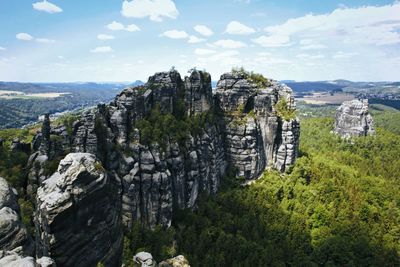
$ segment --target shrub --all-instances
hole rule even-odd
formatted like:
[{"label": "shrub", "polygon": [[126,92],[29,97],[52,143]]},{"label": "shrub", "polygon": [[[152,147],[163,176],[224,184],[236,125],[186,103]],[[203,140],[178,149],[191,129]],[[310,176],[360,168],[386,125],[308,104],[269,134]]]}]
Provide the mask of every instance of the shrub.
[{"label": "shrub", "polygon": [[290,108],[288,104],[286,99],[283,97],[281,98],[280,98],[274,107],[277,113],[277,115],[287,121],[289,121],[296,118],[296,114],[294,109]]}]

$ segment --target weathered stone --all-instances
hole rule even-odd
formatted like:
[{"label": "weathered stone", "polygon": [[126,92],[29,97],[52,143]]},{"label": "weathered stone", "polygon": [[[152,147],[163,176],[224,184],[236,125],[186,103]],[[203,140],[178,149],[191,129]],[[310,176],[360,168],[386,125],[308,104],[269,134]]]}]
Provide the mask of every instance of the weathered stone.
[{"label": "weathered stone", "polygon": [[37,192],[36,233],[37,237],[36,251],[38,257],[47,256],[55,260],[58,266],[95,266],[99,261],[111,266],[115,266],[120,263],[121,255],[122,229],[120,219],[121,207],[119,186],[116,182],[104,169],[101,164],[92,154],[84,153],[70,153],[61,161],[57,172],[44,182]]},{"label": "weathered stone", "polygon": [[36,262],[37,266],[40,267],[56,267],[56,264],[54,260],[48,257],[42,257],[36,260]]},{"label": "weathered stone", "polygon": [[182,255],[180,255],[173,258],[163,261],[160,263],[159,263],[158,267],[190,267],[188,260]]},{"label": "weathered stone", "polygon": [[351,101],[345,101],[337,110],[335,118],[335,125],[334,132],[342,137],[346,138],[373,135],[375,134],[374,123],[372,117],[369,113],[368,108],[368,100],[353,100]]},{"label": "weathered stone", "polygon": [[33,244],[31,238],[28,233],[26,227],[22,223],[20,219],[19,212],[19,207],[16,198],[16,193],[15,189],[11,188],[8,184],[4,179],[0,177],[0,250],[12,251],[16,248],[21,246],[23,250],[22,253],[26,255],[31,253],[33,250]]},{"label": "weathered stone", "polygon": [[146,252],[138,252],[133,258],[134,263],[141,267],[156,267],[157,265],[156,261],[154,260],[152,255],[150,253]]},{"label": "weathered stone", "polygon": [[[266,88],[259,88],[244,75],[239,73],[228,73],[221,76],[216,92],[212,95],[210,75],[203,71],[192,70],[190,76],[182,80],[178,72],[172,70],[168,72],[161,72],[151,76],[145,86],[125,88],[109,105],[100,105],[96,108],[84,112],[66,135],[62,128],[50,127],[50,135],[60,135],[70,142],[68,150],[63,142],[60,146],[63,151],[84,152],[93,154],[101,161],[104,168],[116,177],[121,177],[121,191],[117,196],[122,202],[121,218],[124,225],[131,227],[134,221],[139,221],[148,228],[160,224],[165,227],[170,227],[173,213],[176,209],[194,208],[200,193],[215,194],[229,165],[237,169],[237,176],[243,176],[249,179],[256,179],[266,167],[273,167],[283,171],[292,164],[297,156],[299,129],[297,120],[284,121],[276,112],[274,107],[279,99],[285,98],[290,108],[295,108],[291,89],[274,81]],[[140,143],[140,130],[135,128],[135,123],[140,119],[146,118],[156,106],[163,113],[171,113],[176,116],[178,112],[184,112],[201,122],[201,131],[188,135],[184,142],[176,142],[167,138],[162,144],[145,145]],[[47,160],[41,151],[36,151],[30,158],[29,192],[33,192],[48,179],[43,173],[43,165]],[[204,122],[202,113],[215,111],[213,121]]]},{"label": "weathered stone", "polygon": [[16,248],[15,250],[9,251],[4,250],[0,250],[0,266],[9,267],[36,267],[34,258],[30,256],[22,256],[21,253],[22,248]]}]

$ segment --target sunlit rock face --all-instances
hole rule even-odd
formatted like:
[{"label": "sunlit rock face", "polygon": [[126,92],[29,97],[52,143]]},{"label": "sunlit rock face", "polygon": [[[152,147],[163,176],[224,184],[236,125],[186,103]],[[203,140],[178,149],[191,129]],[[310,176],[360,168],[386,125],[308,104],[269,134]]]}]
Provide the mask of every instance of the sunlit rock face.
[{"label": "sunlit rock face", "polygon": [[283,172],[288,166],[292,165],[297,157],[300,131],[299,122],[296,118],[286,120],[278,115],[274,107],[280,99],[285,99],[289,109],[295,109],[295,105],[291,88],[274,81],[270,81],[268,86],[264,87],[260,87],[250,81],[244,74],[238,73],[227,73],[221,76],[217,86],[216,95],[219,106],[224,112],[227,122],[225,130],[226,138],[226,147],[227,159],[231,165],[237,169],[237,175],[245,178],[249,180],[257,178],[264,170],[267,167],[273,167]]},{"label": "sunlit rock face", "polygon": [[[40,187],[45,196],[49,181],[65,174],[48,174],[43,171],[47,163],[70,152],[77,153],[88,153],[98,161],[105,170],[108,180],[119,181],[119,189],[113,191],[116,198],[121,200],[121,207],[116,209],[124,226],[131,227],[135,220],[150,228],[160,225],[167,227],[171,225],[173,214],[178,209],[194,208],[200,193],[212,194],[216,193],[228,169],[235,170],[236,176],[250,180],[257,179],[266,168],[275,168],[282,172],[294,163],[298,153],[299,123],[295,117],[283,118],[276,109],[277,102],[284,100],[287,109],[294,111],[295,105],[291,88],[270,79],[264,87],[252,82],[244,75],[236,73],[227,73],[221,76],[216,90],[212,90],[210,73],[193,69],[187,77],[182,78],[175,69],[165,72],[160,72],[150,77],[144,86],[125,88],[112,102],[84,112],[68,126],[51,126],[47,123],[39,134],[34,147],[42,149],[36,149],[30,160],[30,188]],[[143,133],[137,123],[149,117],[155,109],[163,116],[172,116],[179,121],[185,116],[191,121],[197,121],[198,130],[189,129],[186,133],[186,138],[178,142],[170,137],[149,144],[142,142]],[[38,220],[38,226],[43,227],[49,219],[44,211],[44,221]],[[46,241],[41,241],[43,247],[50,246]],[[91,244],[80,240],[86,246]],[[176,132],[186,130],[177,128]],[[62,208],[69,210],[63,203]],[[112,204],[102,203],[106,207]],[[68,231],[74,231],[72,225]]]},{"label": "sunlit rock face", "polygon": [[334,132],[344,138],[358,137],[360,136],[375,135],[374,124],[373,119],[368,110],[368,100],[352,100],[350,101],[346,101],[338,108],[336,113],[335,120]]},{"label": "sunlit rock face", "polygon": [[95,266],[99,261],[111,266],[115,266],[120,262],[121,254],[122,227],[120,217],[121,210],[120,185],[115,179],[108,174],[94,155],[86,153],[70,153],[60,162],[57,172],[44,182],[37,192],[36,235],[36,252],[38,257],[47,256],[55,260],[57,266]]}]

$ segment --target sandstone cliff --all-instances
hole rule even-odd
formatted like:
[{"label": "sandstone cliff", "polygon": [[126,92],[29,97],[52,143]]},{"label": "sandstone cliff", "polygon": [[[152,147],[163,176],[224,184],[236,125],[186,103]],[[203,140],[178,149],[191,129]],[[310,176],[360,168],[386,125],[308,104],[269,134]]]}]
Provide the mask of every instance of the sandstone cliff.
[{"label": "sandstone cliff", "polygon": [[350,101],[345,101],[337,110],[335,118],[335,125],[334,132],[339,135],[346,138],[371,135],[375,134],[373,118],[369,113],[368,108],[368,100],[354,100]]},{"label": "sandstone cliff", "polygon": [[[121,245],[119,229],[124,225],[129,228],[134,221],[141,221],[143,225],[150,227],[157,225],[170,226],[174,209],[194,208],[200,192],[215,194],[228,168],[235,170],[236,176],[249,180],[256,179],[267,166],[284,172],[295,161],[298,151],[299,123],[295,117],[286,115],[281,110],[293,113],[295,106],[291,89],[274,81],[261,86],[255,82],[245,73],[229,73],[222,75],[215,93],[211,88],[211,76],[206,72],[194,70],[184,80],[176,70],[152,75],[144,86],[125,89],[110,103],[85,112],[79,117],[60,125],[52,125],[46,116],[41,132],[34,139],[34,151],[29,160],[30,167],[28,192],[33,195],[37,190],[36,235],[36,249],[38,256],[50,256],[63,266],[79,266],[78,261],[92,267],[96,260],[116,264],[120,258]],[[55,173],[52,166],[65,156]],[[103,245],[95,245],[94,241],[103,241]]]}]

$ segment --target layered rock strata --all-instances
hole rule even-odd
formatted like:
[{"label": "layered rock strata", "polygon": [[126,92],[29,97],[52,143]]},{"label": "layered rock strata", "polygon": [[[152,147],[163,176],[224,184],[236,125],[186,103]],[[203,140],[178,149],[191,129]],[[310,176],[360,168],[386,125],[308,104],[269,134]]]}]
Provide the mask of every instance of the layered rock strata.
[{"label": "layered rock strata", "polygon": [[26,228],[21,221],[17,199],[16,190],[10,187],[4,178],[0,177],[0,250],[7,251],[11,251],[17,248],[21,247],[20,251],[21,251],[20,255],[30,255],[33,251],[33,245],[31,237],[30,237]]},{"label": "layered rock strata", "polygon": [[[144,86],[124,89],[111,103],[83,112],[80,117],[67,125],[52,126],[46,116],[41,132],[36,136],[33,147],[34,151],[29,160],[30,167],[28,192],[33,195],[38,187],[36,220],[37,236],[36,248],[39,256],[48,255],[64,266],[79,266],[78,261],[90,266],[96,261],[112,262],[119,249],[120,235],[116,228],[121,229],[123,224],[129,228],[135,220],[148,227],[159,225],[166,227],[171,225],[172,215],[176,209],[194,208],[201,192],[215,194],[228,168],[236,169],[236,177],[243,177],[248,180],[255,179],[268,167],[284,171],[296,160],[298,148],[299,126],[297,119],[280,117],[275,107],[279,100],[284,99],[288,109],[295,110],[291,89],[272,80],[265,88],[258,86],[245,75],[234,73],[223,74],[214,93],[211,88],[211,76],[206,72],[194,70],[183,80],[177,71],[155,73]],[[142,141],[145,134],[138,125],[145,119],[149,118],[154,110],[159,110],[161,116],[173,116],[174,120],[190,120],[196,122],[199,129],[174,129],[174,132],[184,131],[186,135],[184,139],[177,140],[171,136],[166,136],[156,142],[146,143]],[[60,164],[56,173],[52,174],[49,168],[66,155]],[[111,240],[98,247],[92,242],[102,240],[107,235]]]},{"label": "layered rock strata", "polygon": [[368,110],[368,100],[352,100],[350,101],[346,101],[338,108],[336,113],[335,118],[334,132],[342,137],[347,138],[363,136],[371,135],[375,135],[374,124],[373,119]]},{"label": "layered rock strata", "polygon": [[95,266],[100,261],[109,266],[116,266],[120,263],[122,232],[120,221],[121,204],[120,193],[120,185],[105,170],[92,154],[84,153],[70,153],[60,163],[57,172],[43,182],[37,193],[36,231],[37,237],[37,245],[36,249],[37,257],[48,256],[55,260],[58,266]]}]

